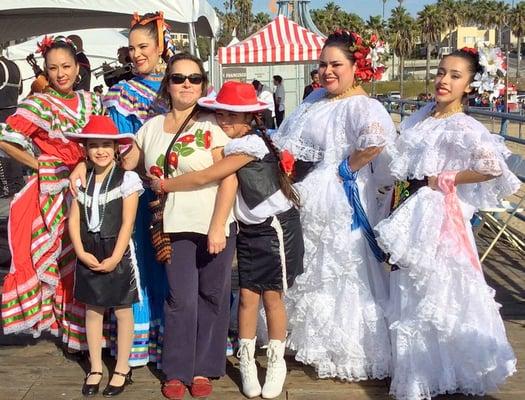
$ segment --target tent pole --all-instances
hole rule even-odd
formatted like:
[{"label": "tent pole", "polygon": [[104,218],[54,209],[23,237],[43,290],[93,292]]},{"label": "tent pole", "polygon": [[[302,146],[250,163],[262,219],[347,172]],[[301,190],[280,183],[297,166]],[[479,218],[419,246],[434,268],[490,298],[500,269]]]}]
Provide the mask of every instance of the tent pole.
[{"label": "tent pole", "polygon": [[189,23],[188,24],[188,31],[189,45],[189,49],[191,54],[194,55],[196,54],[195,48],[195,44],[196,40],[194,27],[192,22],[191,22]]},{"label": "tent pole", "polygon": [[210,47],[209,64],[208,62],[209,70],[209,80],[211,84],[215,86],[215,56],[215,47],[216,41],[215,37],[212,36],[210,42]]}]

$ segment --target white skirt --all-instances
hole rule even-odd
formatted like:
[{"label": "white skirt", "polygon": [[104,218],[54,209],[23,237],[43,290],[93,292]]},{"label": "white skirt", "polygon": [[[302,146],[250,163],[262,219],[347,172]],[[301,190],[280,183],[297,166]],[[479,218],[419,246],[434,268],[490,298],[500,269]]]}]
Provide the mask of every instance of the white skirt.
[{"label": "white skirt", "polygon": [[[500,305],[494,301],[494,290],[487,285],[481,272],[473,266],[469,258],[445,237],[440,237],[441,227],[445,217],[444,195],[425,186],[411,197],[387,219],[377,225],[378,241],[384,251],[391,254],[391,261],[401,268],[391,273],[390,286],[390,307],[387,313],[390,325],[393,357],[393,372],[390,393],[399,400],[429,399],[433,396],[446,393],[458,393],[481,395],[494,391],[505,379],[516,371],[516,359],[507,338],[503,322],[499,312]],[[471,246],[475,249],[475,244],[470,224],[473,208],[465,203],[461,203],[465,223]]]},{"label": "white skirt", "polygon": [[[289,321],[288,347],[296,351],[296,360],[315,367],[319,377],[324,378],[336,377],[343,380],[354,381],[376,378],[381,379],[390,375],[391,353],[387,322],[381,305],[386,304],[388,297],[387,275],[382,265],[376,261],[360,230],[350,231],[352,211],[337,175],[337,166],[314,169],[298,187],[301,198],[301,219],[305,244],[304,273],[297,277],[294,286],[285,294]],[[365,207],[368,200],[365,188],[361,183],[361,197]]]}]

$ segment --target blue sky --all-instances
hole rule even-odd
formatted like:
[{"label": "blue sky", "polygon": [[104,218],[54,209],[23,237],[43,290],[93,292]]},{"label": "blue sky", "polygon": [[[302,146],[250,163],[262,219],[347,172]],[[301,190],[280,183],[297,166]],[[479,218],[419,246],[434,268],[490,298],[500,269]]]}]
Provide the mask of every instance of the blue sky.
[{"label": "blue sky", "polygon": [[[333,2],[337,4],[346,11],[355,13],[359,15],[364,19],[368,19],[369,15],[381,15],[382,11],[382,0],[333,0]],[[404,0],[403,5],[405,7],[414,15],[426,4],[435,3],[435,0]],[[253,8],[255,12],[263,11],[268,12],[268,5],[271,0],[253,0]],[[330,0],[311,0],[310,9],[323,8]],[[388,18],[390,10],[398,5],[398,0],[388,0],[385,7],[385,16]],[[223,6],[224,0],[208,0],[210,4],[222,10]],[[512,0],[506,0],[507,3],[512,4]]]}]

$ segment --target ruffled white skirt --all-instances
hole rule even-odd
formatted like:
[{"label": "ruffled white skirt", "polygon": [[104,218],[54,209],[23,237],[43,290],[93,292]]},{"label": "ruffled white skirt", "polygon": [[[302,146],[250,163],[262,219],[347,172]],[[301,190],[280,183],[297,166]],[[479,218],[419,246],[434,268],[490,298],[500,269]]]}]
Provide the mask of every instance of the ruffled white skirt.
[{"label": "ruffled white skirt", "polygon": [[[304,273],[297,277],[294,286],[287,291],[286,300],[289,322],[288,346],[296,352],[296,360],[315,367],[320,378],[336,377],[344,380],[355,381],[371,378],[383,378],[389,375],[391,362],[391,352],[386,320],[381,304],[386,304],[388,293],[387,275],[382,265],[376,261],[359,230],[350,231],[352,211],[337,175],[337,166],[315,169],[298,187],[301,197],[301,214],[305,244]],[[362,202],[368,202],[365,189],[361,184]]]},{"label": "ruffled white skirt", "polygon": [[[494,391],[516,370],[516,359],[507,338],[502,319],[499,313],[500,305],[493,300],[495,292],[486,284],[483,275],[455,245],[439,234],[444,218],[444,195],[425,186],[411,197],[387,219],[377,225],[378,241],[384,251],[391,254],[391,261],[402,268],[391,273],[389,318],[393,351],[393,375],[390,393],[398,399],[403,400],[429,399],[433,396],[446,393],[458,393],[481,395]],[[475,246],[469,221],[473,212],[473,208],[462,202],[462,210],[471,245]]]}]

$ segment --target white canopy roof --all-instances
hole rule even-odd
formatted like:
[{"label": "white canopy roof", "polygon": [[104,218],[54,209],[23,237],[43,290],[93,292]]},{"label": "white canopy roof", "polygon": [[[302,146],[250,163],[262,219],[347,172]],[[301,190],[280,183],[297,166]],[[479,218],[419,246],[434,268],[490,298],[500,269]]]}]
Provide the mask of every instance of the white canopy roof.
[{"label": "white canopy roof", "polygon": [[215,11],[206,0],[113,0],[109,1],[105,0],[1,0],[0,5],[0,41],[2,42],[63,31],[93,28],[129,28],[131,17],[135,11],[142,15],[149,12],[163,11],[165,18],[175,32],[188,32],[188,23],[194,23],[197,35],[214,37],[218,34],[220,23]]}]

